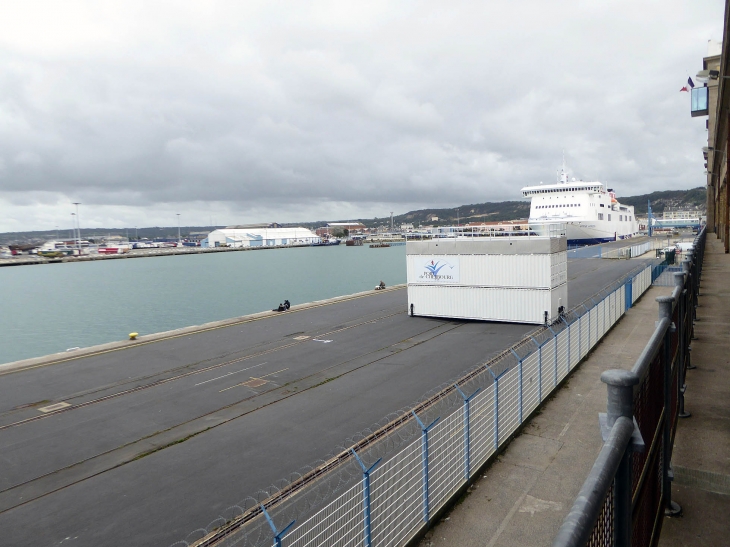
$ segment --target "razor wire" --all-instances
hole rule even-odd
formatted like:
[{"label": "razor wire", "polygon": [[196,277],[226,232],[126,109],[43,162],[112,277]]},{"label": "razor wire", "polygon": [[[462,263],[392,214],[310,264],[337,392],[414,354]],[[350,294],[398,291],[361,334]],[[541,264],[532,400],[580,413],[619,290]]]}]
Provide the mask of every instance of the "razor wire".
[{"label": "razor wire", "polygon": [[[537,328],[516,344],[463,373],[452,382],[446,382],[428,392],[414,404],[389,414],[379,422],[348,439],[325,458],[302,468],[267,488],[231,506],[205,527],[197,529],[170,547],[242,546],[258,547],[282,544],[279,534],[292,523],[298,523],[283,541],[292,546],[318,545],[325,536],[329,545],[358,545],[363,544],[364,468],[377,466],[367,489],[367,515],[374,514],[368,523],[368,538],[374,538],[377,545],[396,545],[414,533],[423,521],[422,505],[427,491],[432,514],[443,506],[468,479],[470,471],[483,465],[553,391],[633,303],[651,284],[651,267],[644,264],[617,281],[611,283],[560,317],[555,323]],[[424,482],[417,457],[424,433],[420,423],[427,424],[440,420],[431,433],[428,461],[428,488],[422,492]],[[393,504],[397,507],[396,516],[386,516],[378,509]],[[633,286],[631,303],[626,302],[626,285]],[[473,396],[466,413],[466,395]]]}]

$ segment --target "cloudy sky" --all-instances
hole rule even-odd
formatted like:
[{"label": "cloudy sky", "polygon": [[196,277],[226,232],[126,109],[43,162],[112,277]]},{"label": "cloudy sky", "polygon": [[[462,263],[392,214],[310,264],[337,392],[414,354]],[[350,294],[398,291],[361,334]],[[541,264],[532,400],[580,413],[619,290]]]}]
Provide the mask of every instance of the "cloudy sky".
[{"label": "cloudy sky", "polygon": [[553,180],[564,148],[571,176],[607,181],[621,196],[704,184],[701,147],[706,144],[705,118],[690,118],[688,94],[678,91],[700,69],[708,39],[722,40],[723,0],[516,0],[258,1],[8,0],[0,4],[0,231],[63,229],[71,225],[72,202],[80,202],[81,227],[175,226],[178,212],[183,225],[380,217],[417,208],[518,199],[521,186]]}]

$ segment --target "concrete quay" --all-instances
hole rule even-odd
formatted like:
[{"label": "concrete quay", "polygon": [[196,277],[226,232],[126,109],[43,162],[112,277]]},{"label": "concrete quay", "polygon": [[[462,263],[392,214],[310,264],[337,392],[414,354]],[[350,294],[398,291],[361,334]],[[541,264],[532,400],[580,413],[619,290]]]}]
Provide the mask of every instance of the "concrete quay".
[{"label": "concrete quay", "polygon": [[[405,289],[393,289],[288,312],[234,320],[215,328],[195,329],[82,355],[66,355],[0,373],[0,545],[168,545],[205,526],[231,506],[328,453],[351,437],[385,416],[417,401],[423,394],[493,356],[524,337],[535,326],[440,320],[407,316]],[[585,260],[570,261],[568,274],[572,301],[581,301],[640,265],[637,261]]]},{"label": "concrete quay", "polygon": [[253,247],[213,247],[209,248],[197,247],[186,247],[139,249],[133,249],[126,253],[118,254],[94,254],[75,256],[51,258],[35,255],[25,255],[9,258],[0,259],[0,267],[35,265],[55,264],[81,262],[91,262],[101,260],[116,260],[121,259],[154,257],[196,254],[205,254],[225,252],[233,252],[280,249],[287,248],[309,247],[309,244],[297,244],[295,245],[261,246]]}]

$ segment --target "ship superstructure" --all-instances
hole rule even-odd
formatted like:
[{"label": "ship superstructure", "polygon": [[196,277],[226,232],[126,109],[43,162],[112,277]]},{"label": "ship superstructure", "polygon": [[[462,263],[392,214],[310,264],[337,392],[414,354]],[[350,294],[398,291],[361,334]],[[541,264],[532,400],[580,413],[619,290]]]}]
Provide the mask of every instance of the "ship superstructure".
[{"label": "ship superstructure", "polygon": [[564,166],[556,183],[524,187],[522,191],[523,197],[531,200],[529,220],[530,225],[562,223],[566,224],[566,233],[569,245],[579,245],[594,244],[628,238],[638,234],[638,223],[636,219],[633,206],[622,205],[618,202],[612,189],[605,189],[604,183],[569,180]]}]

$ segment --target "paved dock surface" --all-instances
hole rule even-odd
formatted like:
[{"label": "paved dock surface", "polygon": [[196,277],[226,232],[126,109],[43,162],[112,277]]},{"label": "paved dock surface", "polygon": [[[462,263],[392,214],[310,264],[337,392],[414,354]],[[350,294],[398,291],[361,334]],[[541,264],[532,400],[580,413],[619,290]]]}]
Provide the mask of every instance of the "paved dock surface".
[{"label": "paved dock surface", "polygon": [[[550,546],[602,447],[597,414],[606,411],[606,386],[600,380],[600,374],[607,369],[632,367],[653,331],[658,311],[655,297],[671,293],[671,287],[652,287],[608,334],[541,411],[473,486],[463,501],[423,538],[420,547],[450,546],[471,547]],[[730,291],[727,281],[730,270],[730,258],[713,234],[708,234],[697,323],[695,327],[696,340],[692,344],[692,361],[698,368],[687,373],[686,408],[693,416],[679,420],[672,462],[675,478],[671,497],[683,507],[683,517],[664,518],[659,547],[714,546],[730,544],[730,521],[725,517],[730,511],[730,331]]]},{"label": "paved dock surface", "polygon": [[615,368],[631,369],[654,331],[658,310],[655,297],[671,294],[672,287],[651,287],[602,340],[584,362],[573,372],[564,385],[538,412],[470,490],[462,503],[458,505],[423,538],[420,547],[450,546],[469,547],[543,547],[551,545],[565,517],[569,511],[602,446],[597,414],[606,411],[606,385],[599,380],[603,371]]},{"label": "paved dock surface", "polygon": [[730,521],[727,517],[730,512],[730,284],[730,255],[724,253],[722,242],[716,239],[716,234],[708,234],[704,263],[695,331],[696,340],[692,342],[691,360],[698,369],[688,370],[686,380],[685,409],[693,415],[678,422],[672,463],[675,477],[671,497],[684,509],[682,518],[665,519],[659,543],[660,547],[692,546],[696,547],[730,545]]},{"label": "paved dock surface", "polygon": [[[327,454],[346,439],[508,347],[536,327],[527,325],[439,320],[406,316],[406,290],[400,289],[361,297],[181,336],[0,375],[0,545],[168,545],[207,524],[233,504]],[[578,302],[640,265],[640,261],[587,260],[569,261],[570,302]]]}]

